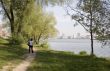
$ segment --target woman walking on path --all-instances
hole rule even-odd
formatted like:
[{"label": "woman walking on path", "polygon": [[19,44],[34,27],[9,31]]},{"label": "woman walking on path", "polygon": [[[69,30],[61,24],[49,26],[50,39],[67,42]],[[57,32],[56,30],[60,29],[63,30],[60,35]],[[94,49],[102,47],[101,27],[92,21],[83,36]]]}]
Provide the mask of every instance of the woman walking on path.
[{"label": "woman walking on path", "polygon": [[29,49],[29,53],[33,53],[34,52],[33,49],[33,39],[31,38],[28,42]]}]

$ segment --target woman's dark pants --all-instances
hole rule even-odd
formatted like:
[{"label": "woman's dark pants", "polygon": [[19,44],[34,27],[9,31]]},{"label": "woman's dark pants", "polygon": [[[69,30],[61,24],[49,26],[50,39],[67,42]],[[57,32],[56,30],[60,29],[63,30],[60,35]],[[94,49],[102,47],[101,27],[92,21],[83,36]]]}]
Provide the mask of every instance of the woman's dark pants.
[{"label": "woman's dark pants", "polygon": [[29,53],[33,53],[33,46],[29,46]]}]

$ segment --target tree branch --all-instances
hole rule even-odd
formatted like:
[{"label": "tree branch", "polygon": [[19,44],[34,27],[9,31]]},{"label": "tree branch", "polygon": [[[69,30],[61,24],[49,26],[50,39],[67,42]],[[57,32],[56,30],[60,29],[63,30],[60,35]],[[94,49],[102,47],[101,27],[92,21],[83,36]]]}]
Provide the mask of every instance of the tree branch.
[{"label": "tree branch", "polygon": [[86,31],[90,32],[81,22],[77,21]]},{"label": "tree branch", "polygon": [[69,5],[67,6],[73,11],[74,11],[87,18],[90,19],[88,16],[86,16],[79,11],[76,10]]},{"label": "tree branch", "polygon": [[10,22],[11,22],[11,18],[8,12],[5,7],[4,2],[3,4],[3,0],[0,0],[2,7],[5,12],[5,13],[7,16]]}]

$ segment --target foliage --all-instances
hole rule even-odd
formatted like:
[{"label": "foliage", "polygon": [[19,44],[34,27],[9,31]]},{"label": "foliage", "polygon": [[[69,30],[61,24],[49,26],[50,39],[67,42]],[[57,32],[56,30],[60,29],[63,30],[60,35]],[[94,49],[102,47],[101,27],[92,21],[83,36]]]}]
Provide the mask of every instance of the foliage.
[{"label": "foliage", "polygon": [[5,39],[0,37],[0,45],[3,44],[5,44],[9,42]]},{"label": "foliage", "polygon": [[78,53],[83,56],[87,55],[87,52],[86,51],[82,51]]},{"label": "foliage", "polygon": [[[41,40],[43,41],[44,40],[49,38],[47,37],[51,37],[55,35],[56,33],[56,28],[54,27],[55,25],[55,19],[52,14],[44,13],[43,12],[42,8],[39,6],[35,7],[30,8],[32,9],[29,17],[26,17],[25,21],[24,19],[24,23],[26,23],[23,27],[23,28],[22,32],[24,36],[28,38],[31,37],[34,39],[37,44],[39,44]],[[26,12],[28,12],[27,10]]]},{"label": "foliage", "polygon": [[[42,13],[45,11],[43,11],[41,6],[40,5],[36,5],[35,2],[37,1],[33,0],[4,0],[6,1],[0,0],[4,13],[4,17],[9,20],[10,24],[11,32],[11,39],[12,41],[10,42],[22,43],[23,37],[26,41],[27,38],[32,37],[35,39],[36,43],[39,43],[41,36],[43,40],[44,39],[48,39],[47,38],[54,35],[56,31],[56,29],[54,27],[55,23],[54,25],[55,22],[54,17],[51,15],[46,13]],[[19,38],[16,38],[17,37]]]},{"label": "foliage", "polygon": [[43,43],[39,45],[41,46],[39,47],[45,48],[49,48],[49,44],[47,43]]},{"label": "foliage", "polygon": [[[95,27],[99,24],[97,23],[99,16],[100,18],[100,14],[102,14],[102,8],[103,10],[102,3],[100,0],[80,0],[78,3],[77,9],[74,9],[75,14],[72,15],[72,19],[76,20],[77,22],[78,23],[82,25],[85,29],[86,31],[91,32],[91,29],[94,33],[96,30],[94,28],[98,29]],[[90,23],[92,20],[92,24]]]},{"label": "foliage", "polygon": [[[23,23],[24,17],[24,13],[26,9],[30,6],[30,8],[32,4],[33,5],[34,0],[0,0],[3,12],[2,15],[4,15],[4,18],[6,22],[8,18],[8,23],[10,24],[9,27],[10,25],[11,35],[11,40],[13,40],[9,42],[13,42],[14,45],[15,41],[17,43],[18,41],[19,43],[22,35],[21,33],[23,24],[26,24],[24,23]],[[19,38],[16,38],[17,37]]]},{"label": "foliage", "polygon": [[[74,11],[74,13],[72,15],[70,14],[73,20],[74,19],[75,20],[77,24],[79,24],[84,27],[85,30],[90,33],[91,41],[91,55],[95,54],[94,53],[93,44],[93,39],[95,36],[96,34],[97,36],[96,32],[98,28],[99,24],[100,25],[99,21],[99,17],[101,20],[101,15],[103,15],[104,11],[103,13],[104,7],[102,5],[102,1],[100,0],[79,0],[79,1],[76,8],[74,8],[70,5],[67,6],[71,9],[70,10]],[[68,10],[67,12],[69,13]]]},{"label": "foliage", "polygon": [[0,0],[3,12],[2,14],[4,14],[4,17],[8,19],[10,23],[11,31],[11,33],[20,33],[22,29],[23,24],[24,26],[23,20],[24,22],[24,18],[26,18],[25,15],[28,16],[29,16],[31,12],[31,7],[33,10],[33,5],[35,5],[36,4],[42,6],[40,5],[45,5],[49,3],[50,4],[57,4],[58,3],[59,4],[64,2],[66,0],[36,0],[38,1],[34,0]]},{"label": "foliage", "polygon": [[15,45],[23,44],[25,41],[22,35],[18,34],[20,35],[14,36],[9,38],[9,44],[12,45],[10,44]]},{"label": "foliage", "polygon": [[63,5],[69,2],[69,3],[73,1],[71,0],[36,0],[37,4],[44,7],[44,6],[53,5],[53,6],[56,5]]},{"label": "foliage", "polygon": [[101,14],[99,18],[96,19],[100,20],[96,23],[100,23],[97,25],[97,27],[98,28],[95,33],[97,34],[96,38],[104,44],[102,45],[110,45],[110,10],[109,5],[110,7],[110,1],[109,0],[105,0],[104,2],[103,0],[103,7],[104,5],[103,14]]},{"label": "foliage", "polygon": [[[109,27],[110,28],[109,22],[110,24],[110,10],[109,5],[110,7],[110,1],[108,0],[102,0],[104,1],[100,0],[94,0],[96,1],[92,0],[90,1],[94,1],[92,5],[92,6],[93,20],[92,18],[93,22],[93,26],[92,30],[93,28],[93,33],[95,33],[96,37],[95,35],[96,39],[97,39],[103,43],[103,45],[110,44],[110,37],[108,36],[110,36],[109,32],[110,33],[109,29],[110,31]],[[87,8],[82,10],[84,10],[88,11],[86,9],[88,9],[88,8],[90,4],[89,5],[85,4],[88,5],[84,8]],[[87,0],[82,0],[85,1],[87,4]]]}]

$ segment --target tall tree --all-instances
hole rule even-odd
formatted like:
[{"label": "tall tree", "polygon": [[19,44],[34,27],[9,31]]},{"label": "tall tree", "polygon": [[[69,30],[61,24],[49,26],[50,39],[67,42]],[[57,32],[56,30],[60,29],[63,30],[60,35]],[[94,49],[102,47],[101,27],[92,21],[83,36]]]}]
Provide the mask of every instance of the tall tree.
[{"label": "tall tree", "polygon": [[[10,23],[11,31],[11,33],[14,33],[15,28],[14,27],[15,23],[14,25],[17,16],[17,18],[22,18],[23,17],[22,15],[23,11],[26,11],[24,10],[28,7],[26,6],[30,7],[27,5],[33,4],[33,1],[35,5],[35,2],[39,5],[45,6],[49,4],[54,4],[52,5],[64,3],[64,2],[68,0],[0,0],[2,7],[4,11],[5,17],[7,17]],[[20,31],[20,30],[21,29],[17,30]],[[30,8],[31,10],[31,5]]]},{"label": "tall tree", "polygon": [[29,3],[31,3],[32,0],[31,1],[27,0],[0,0],[4,13],[4,17],[5,15],[6,19],[7,17],[10,23],[10,26],[12,35],[15,34],[16,29],[15,31],[16,27],[15,26],[15,22],[18,18],[22,18],[18,16],[21,16],[23,12],[26,8]]},{"label": "tall tree", "polygon": [[[18,37],[18,33],[19,34],[23,35],[21,34],[22,32],[22,30],[23,26],[27,23],[22,22],[26,19],[24,18],[28,18],[30,15],[31,11],[31,7],[36,4],[37,4],[37,7],[39,5],[43,7],[49,4],[50,4],[54,5],[63,3],[68,0],[0,0],[0,3],[2,7],[2,9],[4,12],[4,17],[8,19],[10,24],[11,31],[11,35],[13,39],[16,39],[17,35]],[[14,36],[15,38],[13,38]]]},{"label": "tall tree", "polygon": [[[33,7],[36,9],[30,10],[33,12],[31,12],[29,17],[25,19],[24,23],[26,23],[23,29],[22,33],[26,36],[27,34],[27,37],[33,37],[36,43],[39,44],[39,43],[41,39],[44,40],[49,38],[50,37],[54,36],[56,34],[56,30],[54,26],[56,22],[55,23],[55,19],[53,15],[47,13],[43,13],[43,12],[42,8],[38,7]],[[28,22],[26,22],[27,19]]]},{"label": "tall tree", "polygon": [[71,9],[69,10],[71,10],[75,12],[74,14],[70,14],[68,10],[67,13],[71,15],[72,19],[76,20],[77,22],[78,23],[83,26],[85,30],[89,32],[91,37],[91,55],[94,55],[93,43],[94,33],[96,30],[94,28],[98,29],[96,28],[98,25],[99,24],[95,21],[99,21],[97,20],[96,20],[102,12],[103,11],[101,11],[103,7],[102,6],[101,0],[79,0],[78,4],[77,5],[77,9],[74,8],[70,5],[67,6]]}]

